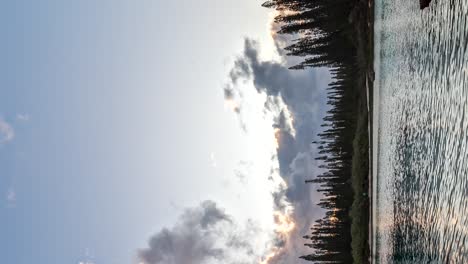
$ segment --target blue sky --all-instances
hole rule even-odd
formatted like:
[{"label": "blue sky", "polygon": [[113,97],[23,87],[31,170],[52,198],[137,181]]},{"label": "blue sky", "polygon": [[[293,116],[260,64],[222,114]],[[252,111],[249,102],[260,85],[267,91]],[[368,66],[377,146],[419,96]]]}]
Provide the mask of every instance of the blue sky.
[{"label": "blue sky", "polygon": [[[243,49],[246,35],[258,39],[267,56],[272,56],[274,48],[267,25],[270,11],[260,7],[260,2],[248,0],[236,1],[160,1],[156,0],[122,1],[33,1],[4,1],[0,9],[1,54],[0,119],[0,192],[3,198],[0,210],[0,254],[4,263],[79,263],[89,257],[95,263],[116,264],[133,262],[138,248],[145,247],[148,238],[165,226],[173,226],[186,207],[196,206],[205,200],[215,200],[240,223],[250,218],[269,228],[272,209],[268,173],[272,166],[270,157],[275,146],[271,125],[262,113],[261,97],[254,88],[245,104],[246,114],[241,118],[225,107],[223,89],[233,57]],[[239,125],[239,118],[253,126],[246,134]],[[248,180],[240,179],[239,174],[254,174]]]}]

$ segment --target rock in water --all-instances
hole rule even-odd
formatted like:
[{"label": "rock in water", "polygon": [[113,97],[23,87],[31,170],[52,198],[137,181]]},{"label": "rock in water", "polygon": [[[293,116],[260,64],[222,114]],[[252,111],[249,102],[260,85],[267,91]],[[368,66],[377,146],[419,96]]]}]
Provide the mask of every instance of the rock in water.
[{"label": "rock in water", "polygon": [[432,0],[420,0],[420,9],[422,10],[429,6],[429,4],[430,4]]}]

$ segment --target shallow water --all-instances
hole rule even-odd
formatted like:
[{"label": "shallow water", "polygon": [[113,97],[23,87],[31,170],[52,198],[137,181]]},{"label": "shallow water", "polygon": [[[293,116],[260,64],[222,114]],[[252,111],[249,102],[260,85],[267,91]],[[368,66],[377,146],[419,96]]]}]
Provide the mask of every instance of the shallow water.
[{"label": "shallow water", "polygon": [[417,0],[377,0],[375,34],[376,55],[375,66],[376,71],[374,113],[376,131],[374,141],[375,186],[374,257],[377,263],[468,263],[468,0],[434,0],[430,7],[420,12]]}]

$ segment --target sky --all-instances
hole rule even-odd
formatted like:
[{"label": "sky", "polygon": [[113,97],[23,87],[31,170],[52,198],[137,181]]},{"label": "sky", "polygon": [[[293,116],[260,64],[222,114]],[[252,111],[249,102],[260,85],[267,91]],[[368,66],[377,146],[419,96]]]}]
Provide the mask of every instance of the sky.
[{"label": "sky", "polygon": [[302,249],[300,238],[319,214],[314,204],[317,197],[312,188],[301,183],[317,174],[312,141],[318,129],[320,117],[323,113],[323,88],[330,79],[326,70],[291,72],[286,67],[295,60],[285,57],[280,48],[288,40],[272,33],[272,11],[261,7],[261,2],[249,0],[233,1],[206,0],[200,1],[119,0],[45,1],[19,0],[3,2],[0,11],[1,52],[0,91],[0,248],[1,263],[39,263],[115,264],[126,263],[231,263],[240,259],[246,263],[279,263],[296,260]]}]

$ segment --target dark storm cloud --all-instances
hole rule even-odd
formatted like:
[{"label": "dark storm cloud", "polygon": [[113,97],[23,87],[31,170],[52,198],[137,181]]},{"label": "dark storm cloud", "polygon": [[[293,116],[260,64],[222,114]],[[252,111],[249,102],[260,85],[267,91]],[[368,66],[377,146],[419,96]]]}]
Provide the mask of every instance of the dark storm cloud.
[{"label": "dark storm cloud", "polygon": [[148,264],[178,264],[182,263],[189,264],[224,263],[228,264],[249,263],[254,263],[254,259],[256,258],[252,244],[253,239],[259,230],[250,220],[244,228],[239,228],[227,214],[212,201],[205,201],[199,207],[191,209],[187,209],[180,217],[177,223],[171,229],[165,228],[150,238],[148,244],[148,248],[140,250],[138,254],[139,261]]}]

